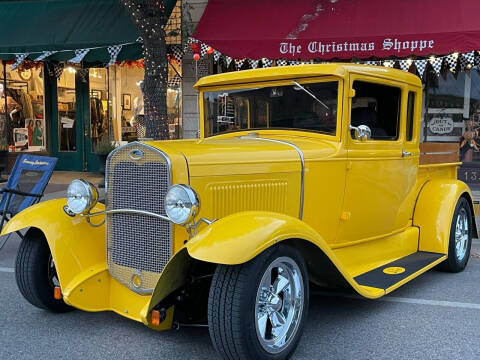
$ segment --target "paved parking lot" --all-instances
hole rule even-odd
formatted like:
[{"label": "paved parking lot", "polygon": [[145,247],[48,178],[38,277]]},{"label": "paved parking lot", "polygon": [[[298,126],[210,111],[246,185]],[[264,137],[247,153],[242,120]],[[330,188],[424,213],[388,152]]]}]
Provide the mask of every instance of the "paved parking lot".
[{"label": "paved parking lot", "polygon": [[[458,275],[431,271],[416,279],[388,296],[376,301],[363,299],[352,293],[328,293],[315,291],[311,298],[308,322],[301,342],[292,359],[469,359],[480,359],[480,242],[475,239],[472,250],[472,256],[466,270]],[[79,311],[58,315],[37,309],[25,301],[16,287],[13,265],[19,242],[18,237],[12,237],[0,254],[0,360],[19,359],[188,359],[216,359],[206,328],[182,328],[177,331],[155,332],[137,323],[110,312],[90,313]],[[46,198],[57,197],[60,193],[52,192]],[[60,191],[59,187],[50,187],[54,191]]]},{"label": "paved parking lot", "polygon": [[[381,300],[365,300],[351,293],[318,293],[312,294],[308,324],[294,359],[480,359],[480,242],[475,241],[471,260],[465,271],[459,274],[453,274],[431,271]],[[182,328],[178,331],[156,332],[113,313],[88,313],[80,311],[59,315],[46,312],[33,307],[22,298],[16,286],[13,270],[14,257],[20,240],[12,238],[0,254],[0,359],[180,359],[216,359],[206,328]]]}]

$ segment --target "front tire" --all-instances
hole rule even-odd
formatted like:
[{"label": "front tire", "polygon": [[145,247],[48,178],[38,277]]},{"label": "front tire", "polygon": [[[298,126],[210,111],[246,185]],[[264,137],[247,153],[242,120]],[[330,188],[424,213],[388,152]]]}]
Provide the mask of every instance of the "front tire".
[{"label": "front tire", "polygon": [[15,266],[15,272],[16,280],[19,290],[26,300],[36,307],[54,312],[61,313],[67,312],[74,309],[66,304],[62,299],[58,300],[54,299],[54,287],[59,285],[55,267],[48,244],[42,233],[31,229],[25,236],[20,245],[17,255]]},{"label": "front tire", "polygon": [[269,360],[286,359],[293,353],[300,339],[308,308],[309,286],[306,266],[299,252],[291,247],[281,244],[265,251],[247,263],[235,266],[219,265],[213,277],[209,293],[208,314],[209,331],[215,349],[225,359],[259,359]]},{"label": "front tire", "polygon": [[441,270],[447,271],[455,273],[463,271],[467,264],[469,259],[471,247],[473,228],[472,213],[468,201],[463,197],[461,197],[458,202],[455,209],[451,226],[447,259],[439,266]]}]

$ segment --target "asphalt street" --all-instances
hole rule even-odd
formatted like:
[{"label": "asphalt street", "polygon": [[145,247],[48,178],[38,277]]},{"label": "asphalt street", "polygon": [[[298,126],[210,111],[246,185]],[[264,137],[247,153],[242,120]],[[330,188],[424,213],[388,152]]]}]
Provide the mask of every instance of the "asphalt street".
[{"label": "asphalt street", "polygon": [[[316,291],[311,297],[308,321],[302,340],[292,359],[480,359],[480,241],[474,240],[470,262],[465,271],[459,274],[430,271],[389,295],[379,300],[366,300],[352,293],[328,293]],[[0,359],[164,359],[213,359],[217,358],[209,339],[208,328],[184,328],[163,332],[155,332],[142,325],[110,312],[90,313],[79,311],[58,315],[37,309],[25,301],[16,287],[13,265],[20,239],[12,237],[0,254]]]}]

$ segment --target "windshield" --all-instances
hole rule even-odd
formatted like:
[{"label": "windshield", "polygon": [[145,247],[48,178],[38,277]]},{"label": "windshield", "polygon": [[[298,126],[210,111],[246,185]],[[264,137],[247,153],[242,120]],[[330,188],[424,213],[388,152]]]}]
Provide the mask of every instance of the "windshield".
[{"label": "windshield", "polygon": [[223,133],[248,129],[265,129],[269,128],[298,129],[314,131],[332,135],[336,134],[338,81],[334,81],[304,84],[293,81],[291,85],[281,86],[228,90],[207,92],[203,92],[204,110],[204,128],[206,137]]}]

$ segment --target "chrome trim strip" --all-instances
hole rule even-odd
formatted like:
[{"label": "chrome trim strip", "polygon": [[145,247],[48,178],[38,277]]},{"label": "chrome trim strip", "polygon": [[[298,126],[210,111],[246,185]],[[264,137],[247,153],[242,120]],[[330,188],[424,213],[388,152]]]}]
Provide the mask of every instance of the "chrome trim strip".
[{"label": "chrome trim strip", "polygon": [[116,209],[112,210],[109,210],[105,211],[105,214],[127,213],[130,214],[139,214],[157,218],[171,222],[171,221],[168,217],[158,214],[146,211],[133,209]]},{"label": "chrome trim strip", "polygon": [[240,136],[239,139],[257,140],[268,141],[287,145],[294,148],[297,152],[300,158],[301,164],[301,184],[300,199],[299,216],[300,221],[303,217],[304,197],[305,173],[305,162],[304,155],[301,149],[296,145],[292,143],[286,141],[275,139],[267,138],[252,136]]}]

